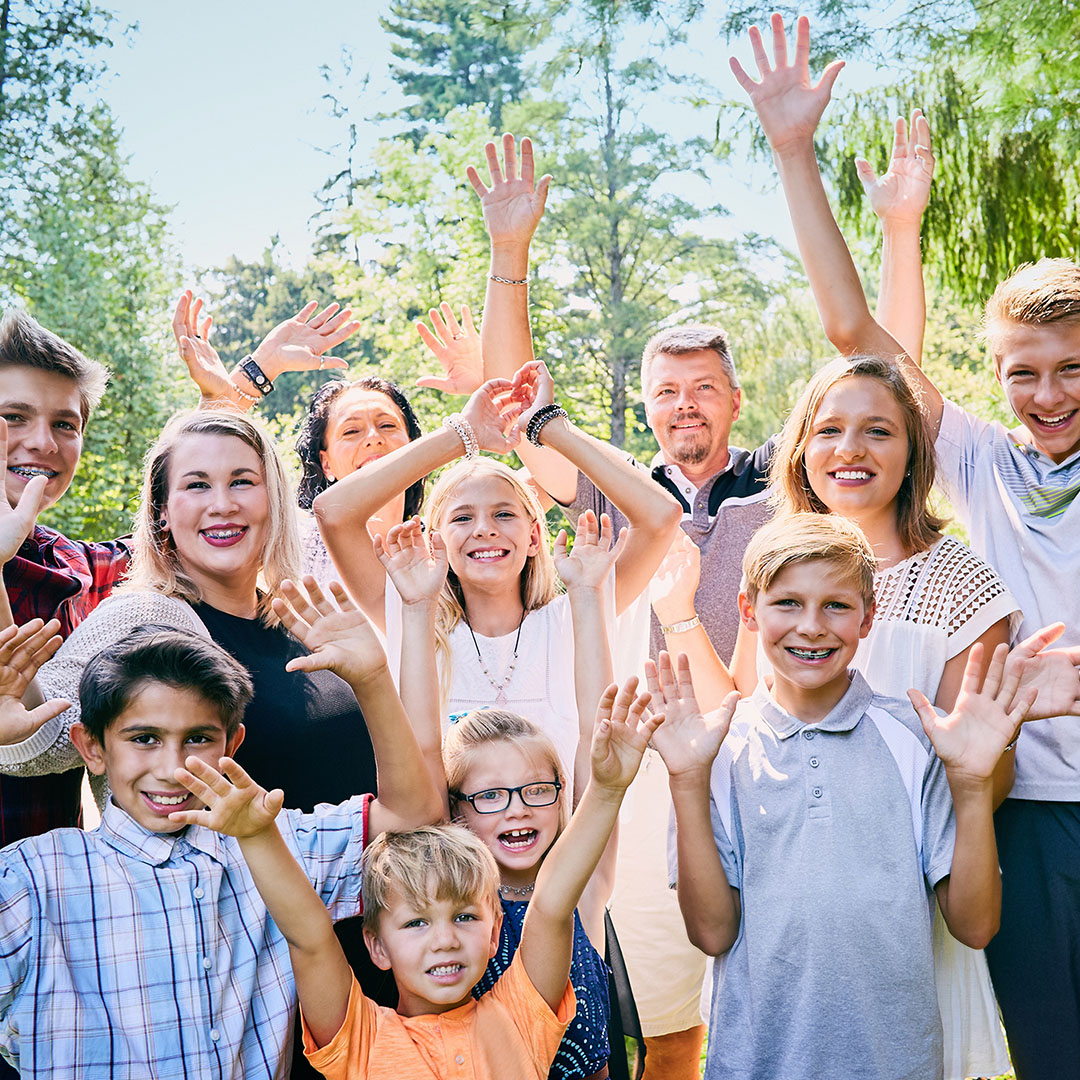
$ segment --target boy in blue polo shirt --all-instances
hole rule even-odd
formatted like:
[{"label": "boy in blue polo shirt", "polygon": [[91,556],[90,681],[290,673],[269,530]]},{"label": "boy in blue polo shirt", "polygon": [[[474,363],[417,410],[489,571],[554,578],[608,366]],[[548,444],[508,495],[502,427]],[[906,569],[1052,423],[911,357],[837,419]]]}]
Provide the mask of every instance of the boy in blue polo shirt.
[{"label": "boy in blue polo shirt", "polygon": [[650,691],[663,699],[666,722],[652,738],[668,769],[677,829],[677,890],[690,940],[719,960],[715,968],[706,1078],[868,1077],[925,1080],[943,1075],[943,1051],[932,964],[932,909],[934,893],[953,936],[978,949],[996,932],[1001,893],[992,820],[992,771],[1021,722],[1035,692],[1017,692],[1019,672],[1005,672],[1006,646],[996,651],[980,691],[981,646],[975,647],[954,712],[940,717],[919,692],[910,691],[911,703],[880,697],[848,666],[873,620],[873,552],[857,526],[834,516],[799,514],[776,520],[757,533],[746,550],[740,613],[757,633],[773,671],[773,683],[737,706],[734,692],[707,721],[698,710],[684,657],[675,673],[666,655],[650,674]]}]

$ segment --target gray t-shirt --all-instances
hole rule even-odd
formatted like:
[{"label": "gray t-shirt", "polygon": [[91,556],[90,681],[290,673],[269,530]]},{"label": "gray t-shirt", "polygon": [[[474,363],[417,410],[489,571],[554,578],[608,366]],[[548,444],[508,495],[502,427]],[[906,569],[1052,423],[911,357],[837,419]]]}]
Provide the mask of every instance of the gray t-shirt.
[{"label": "gray t-shirt", "polygon": [[[731,447],[728,467],[708,480],[698,492],[691,507],[676,484],[667,477],[661,464],[651,469],[654,478],[684,505],[683,530],[701,550],[700,584],[695,597],[695,609],[720,658],[729,664],[739,628],[737,600],[742,576],[742,556],[751,537],[772,515],[766,500],[767,474],[775,443],[774,438],[753,451]],[[586,510],[610,514],[616,532],[628,523],[626,518],[581,471],[575,500],[566,510],[576,515]],[[652,613],[650,655],[654,657],[666,646],[659,622]],[[628,459],[641,469],[646,467],[628,455]]]},{"label": "gray t-shirt", "polygon": [[[981,420],[946,399],[936,446],[938,480],[969,531],[971,548],[999,574],[1023,611],[1020,640],[1051,622],[1064,621],[1066,629],[1053,648],[1080,645],[1080,494],[1080,451],[1059,464],[1010,434],[1002,425]],[[1080,720],[1064,716],[1025,724],[1016,749],[1016,780],[1010,797],[1031,800],[1080,802]]]},{"label": "gray t-shirt", "polygon": [[782,1080],[815,1077],[933,1080],[943,1075],[943,1047],[932,960],[932,888],[951,871],[955,826],[946,774],[909,703],[876,696],[857,672],[848,691],[824,721],[809,726],[785,713],[763,688],[741,704],[713,768],[711,794],[714,839],[730,884],[741,891],[742,919],[736,944],[715,964],[706,1079]]}]

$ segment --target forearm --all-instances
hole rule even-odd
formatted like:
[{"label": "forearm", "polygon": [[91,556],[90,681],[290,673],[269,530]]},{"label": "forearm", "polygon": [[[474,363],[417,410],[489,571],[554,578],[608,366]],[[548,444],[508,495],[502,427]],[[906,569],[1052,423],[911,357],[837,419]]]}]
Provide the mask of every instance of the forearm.
[{"label": "forearm", "polygon": [[899,343],[914,365],[921,366],[923,341],[926,317],[925,297],[919,228],[918,224],[906,223],[891,224],[887,220],[883,225],[883,241],[880,295],[876,315],[877,322]]},{"label": "forearm", "polygon": [[579,737],[575,763],[573,799],[576,806],[584,792],[590,772],[590,755],[595,719],[601,696],[613,680],[613,669],[607,613],[609,598],[605,597],[605,588],[575,586],[568,589],[574,637],[574,666],[575,696],[579,726]]},{"label": "forearm", "polygon": [[449,813],[442,756],[441,705],[435,648],[435,601],[402,605],[401,666],[399,680],[401,701],[418,741],[432,781],[442,798],[444,816]]},{"label": "forearm", "polygon": [[735,894],[726,877],[713,834],[709,808],[709,778],[707,772],[689,777],[670,777],[670,787],[676,820],[678,868],[677,894],[689,940],[706,954],[716,956],[729,950],[738,936],[740,916],[735,900]]},{"label": "forearm", "polygon": [[946,922],[954,937],[973,948],[984,948],[999,927],[1001,903],[1001,885],[992,815],[993,789],[989,780],[976,787],[958,785],[950,778],[956,822],[955,846],[949,879],[938,886],[939,903]]},{"label": "forearm", "polygon": [[376,762],[379,792],[371,813],[378,823],[371,826],[372,835],[387,830],[405,831],[439,821],[443,812],[444,798],[433,778],[429,761],[425,758],[393,682],[388,666],[384,666],[361,681],[349,682],[364,715]]},{"label": "forearm", "polygon": [[[690,662],[691,674],[697,700],[704,713],[718,708],[729,693],[736,688],[733,677],[717,653],[703,626],[699,625],[688,631],[665,633],[665,644],[669,653],[674,657],[681,653],[685,654]],[[695,614],[691,611],[684,619],[692,619]]]}]

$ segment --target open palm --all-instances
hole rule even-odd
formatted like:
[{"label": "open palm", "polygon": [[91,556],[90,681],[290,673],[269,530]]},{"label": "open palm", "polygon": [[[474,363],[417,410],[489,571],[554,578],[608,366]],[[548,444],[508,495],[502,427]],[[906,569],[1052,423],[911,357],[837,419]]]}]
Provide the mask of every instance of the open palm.
[{"label": "open palm", "polygon": [[484,222],[493,245],[529,242],[543,214],[551,177],[547,175],[534,185],[534,158],[531,140],[524,138],[521,143],[520,176],[514,136],[508,133],[503,136],[503,155],[505,168],[500,164],[496,145],[490,141],[485,148],[491,187],[484,184],[474,166],[467,167],[467,178],[481,200]]}]

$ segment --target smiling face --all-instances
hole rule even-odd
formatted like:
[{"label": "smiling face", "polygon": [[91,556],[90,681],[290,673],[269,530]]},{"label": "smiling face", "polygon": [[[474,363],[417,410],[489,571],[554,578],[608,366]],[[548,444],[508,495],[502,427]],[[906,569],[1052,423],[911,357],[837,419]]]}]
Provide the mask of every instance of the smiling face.
[{"label": "smiling face", "polygon": [[786,711],[807,723],[822,719],[844,695],[849,685],[847,670],[861,639],[869,633],[873,620],[873,607],[868,608],[858,586],[834,563],[821,559],[808,559],[793,563],[779,572],[767,589],[760,590],[751,602],[745,593],[739,596],[740,612],[749,629],[757,632],[774,674],[773,697]]},{"label": "smiling face", "polygon": [[193,755],[217,768],[221,757],[233,754],[243,740],[243,726],[228,740],[225,725],[217,708],[194,690],[150,681],[134,694],[123,711],[105,730],[103,745],[92,738],[81,725],[73,725],[72,738],[93,774],[107,776],[114,802],[149,832],[174,833],[180,828],[167,817],[173,811],[200,809],[202,804],[175,779],[175,770]]},{"label": "smiling face", "polygon": [[161,515],[183,568],[211,604],[219,603],[224,595],[254,598],[258,573],[262,564],[269,517],[269,505],[263,467],[257,451],[242,440],[229,434],[189,433],[178,439],[170,460],[167,499]]},{"label": "smiling face", "polygon": [[379,915],[377,933],[365,928],[364,937],[373,960],[380,969],[393,971],[399,997],[397,1013],[407,1016],[444,1013],[465,1003],[498,947],[501,911],[497,917],[486,897],[461,900],[429,898],[417,905],[396,889],[391,891],[388,905]]},{"label": "smiling face", "polygon": [[829,511],[857,521],[885,513],[895,515],[896,499],[908,468],[909,444],[903,411],[891,390],[879,380],[864,376],[852,376],[840,380],[825,393],[811,423],[803,458],[807,478],[813,491]]},{"label": "smiling face", "polygon": [[996,323],[992,329],[995,371],[1013,411],[1032,436],[1033,445],[1059,464],[1080,449],[1080,321],[1066,320],[1035,326],[1015,322]]},{"label": "smiling face", "polygon": [[660,353],[654,357],[649,368],[645,396],[646,417],[667,463],[679,465],[691,480],[709,477],[726,466],[728,458],[728,444],[732,427],[739,414],[741,391],[732,389],[718,354],[709,348],[676,355]]},{"label": "smiling face", "polygon": [[520,498],[509,481],[502,477],[488,474],[463,478],[446,499],[433,526],[438,530],[446,543],[450,566],[464,588],[474,587],[480,589],[518,587],[526,559],[539,551],[541,540],[540,524],[532,520]]},{"label": "smiling face", "polygon": [[78,385],[73,379],[58,373],[21,365],[0,366],[0,414],[8,425],[8,456],[5,483],[8,502],[14,506],[30,478],[36,475],[46,475],[48,479],[45,489],[45,506],[53,505],[64,493],[71,483],[80,457],[83,438],[82,401]]},{"label": "smiling face", "polygon": [[[502,884],[520,888],[533,884],[541,861],[560,833],[560,806],[558,801],[546,806],[526,806],[517,792],[504,810],[494,813],[479,813],[469,802],[462,800],[455,809],[461,820],[491,851],[499,867]],[[512,788],[537,783],[549,784],[557,779],[553,763],[540,760],[521,746],[504,739],[481,744],[470,751],[469,764],[460,786],[462,793],[470,795],[497,787]]]},{"label": "smiling face", "polygon": [[408,443],[410,439],[404,415],[395,403],[386,395],[376,390],[354,387],[339,394],[331,406],[325,436],[325,449],[320,451],[320,463],[328,478],[340,479],[383,455]]}]

